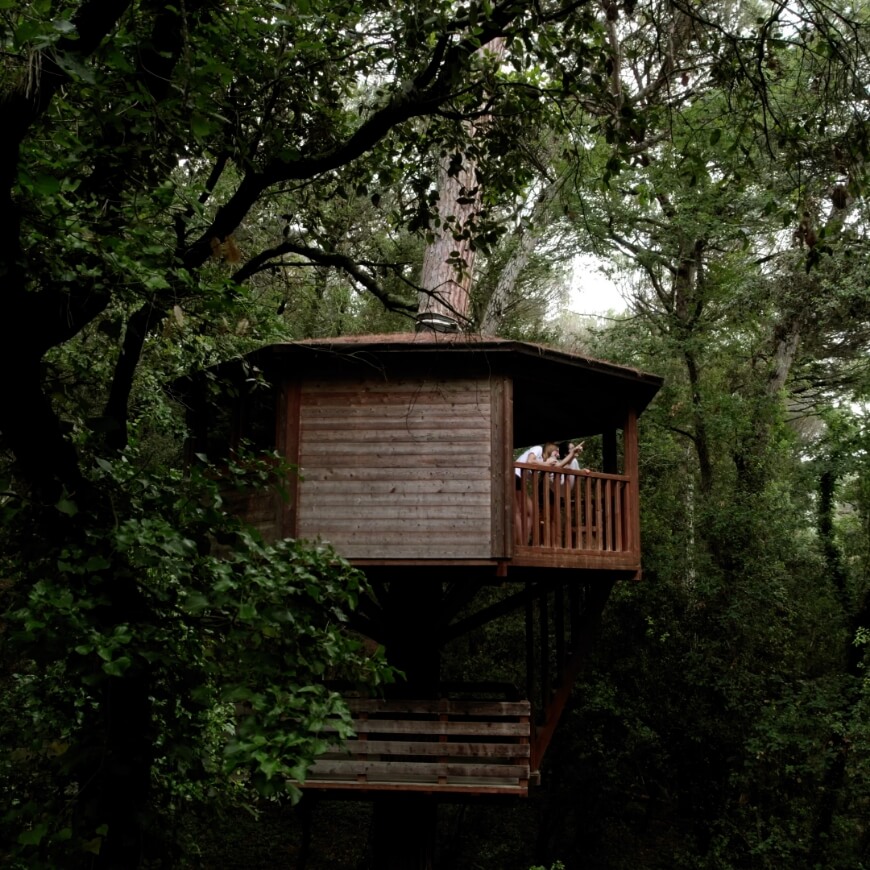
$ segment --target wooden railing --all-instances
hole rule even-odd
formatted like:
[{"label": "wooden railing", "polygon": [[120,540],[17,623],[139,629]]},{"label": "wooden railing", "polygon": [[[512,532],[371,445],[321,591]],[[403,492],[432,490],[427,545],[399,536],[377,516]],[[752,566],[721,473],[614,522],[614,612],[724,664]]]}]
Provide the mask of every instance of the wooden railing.
[{"label": "wooden railing", "polygon": [[528,701],[515,702],[441,699],[423,701],[348,699],[356,738],[333,746],[313,764],[303,788],[333,789],[526,794],[530,775],[530,705]]},{"label": "wooden railing", "polygon": [[551,471],[537,465],[516,462],[515,466],[520,472],[521,487],[517,492],[515,511],[519,511],[516,526],[517,545],[542,548],[614,553],[629,552],[634,549],[637,519],[632,481],[628,476],[566,469]]}]

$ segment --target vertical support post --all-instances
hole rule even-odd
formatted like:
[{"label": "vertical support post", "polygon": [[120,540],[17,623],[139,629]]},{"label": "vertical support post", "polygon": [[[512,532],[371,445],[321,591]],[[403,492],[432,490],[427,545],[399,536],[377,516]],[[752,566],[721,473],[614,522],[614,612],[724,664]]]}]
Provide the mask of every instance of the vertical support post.
[{"label": "vertical support post", "polygon": [[556,670],[554,684],[559,688],[563,687],[566,657],[565,628],[565,589],[563,584],[558,584],[554,591],[554,624],[556,655]]},{"label": "vertical support post", "polygon": [[404,672],[407,679],[397,687],[405,697],[422,698],[435,698],[439,690],[441,640],[439,633],[442,622],[443,597],[441,580],[405,578],[403,580],[390,583],[388,595],[384,604],[387,635],[385,644],[387,657],[391,664]]},{"label": "vertical support post", "polygon": [[570,648],[572,656],[577,651],[579,638],[580,595],[580,591],[575,581],[568,586],[569,606],[570,636]]},{"label": "vertical support post", "polygon": [[542,586],[539,604],[539,627],[540,683],[541,705],[542,710],[546,710],[549,703],[551,690],[549,652],[549,627],[548,604],[548,590]]},{"label": "vertical support post", "polygon": [[[407,578],[390,584],[384,605],[388,633],[386,651],[389,661],[405,673],[406,680],[398,689],[405,697],[434,698],[439,691],[440,673],[440,630],[442,622],[443,598],[441,580]],[[437,799],[420,796],[410,801],[402,797],[383,798],[375,803],[373,833],[374,866],[381,870],[434,870],[437,821]]]},{"label": "vertical support post", "polygon": [[[536,721],[539,721],[538,716],[540,715],[541,709],[536,697],[536,677],[534,643],[534,601],[530,593],[526,598],[525,605],[525,630],[526,652],[526,695],[533,705],[536,712]],[[528,583],[526,591],[530,591]]]},{"label": "vertical support post", "polygon": [[297,857],[297,866],[298,870],[305,870],[310,854],[312,825],[312,821],[314,806],[314,798],[306,795],[307,799],[302,801],[298,806],[298,813],[301,819],[302,833],[301,845]]},{"label": "vertical support post", "polygon": [[513,410],[512,381],[506,377],[492,378],[490,391],[491,411],[491,465],[492,487],[492,555],[496,558],[510,558],[513,554],[514,540],[517,527],[514,515],[518,502],[515,485],[516,478],[513,465],[512,434],[511,422]]},{"label": "vertical support post", "polygon": [[434,798],[416,795],[414,800],[409,800],[404,796],[378,799],[374,807],[373,844],[373,866],[381,870],[434,870],[437,821],[437,804]]},{"label": "vertical support post", "polygon": [[624,433],[625,473],[629,480],[627,512],[627,543],[629,550],[639,555],[640,551],[639,494],[639,471],[637,414],[633,409],[627,413]]}]

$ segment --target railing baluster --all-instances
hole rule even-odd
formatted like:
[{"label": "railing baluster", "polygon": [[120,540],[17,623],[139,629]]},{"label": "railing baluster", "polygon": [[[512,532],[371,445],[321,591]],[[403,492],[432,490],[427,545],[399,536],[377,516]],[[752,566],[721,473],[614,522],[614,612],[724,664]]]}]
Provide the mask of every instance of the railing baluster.
[{"label": "railing baluster", "polygon": [[584,549],[592,549],[592,526],[593,522],[592,507],[592,478],[587,476],[585,490],[585,534]]},{"label": "railing baluster", "polygon": [[616,537],[615,547],[617,551],[622,551],[623,547],[623,523],[624,513],[623,508],[625,488],[625,483],[622,481],[617,482],[615,500],[615,512],[614,521]]},{"label": "railing baluster", "polygon": [[572,476],[571,481],[572,497],[574,500],[574,539],[571,546],[578,550],[583,546],[583,541],[580,540],[580,529],[582,522],[581,518],[583,514],[580,508],[580,478]]},{"label": "railing baluster", "polygon": [[551,546],[556,547],[564,547],[565,544],[562,532],[562,488],[560,484],[563,476],[556,474],[552,475],[548,474],[548,488],[550,492],[550,500],[553,505],[553,524],[552,541]]},{"label": "railing baluster", "polygon": [[538,495],[538,486],[539,472],[534,469],[531,473],[531,479],[532,489],[531,496],[532,508],[531,515],[532,523],[531,536],[532,546],[541,546],[540,531],[540,509]]},{"label": "railing baluster", "polygon": [[552,492],[550,474],[545,472],[539,472],[541,479],[541,485],[539,489],[543,508],[543,521],[544,527],[542,544],[547,547],[553,546],[552,538],[551,501],[550,497]]},{"label": "railing baluster", "polygon": [[565,475],[562,479],[561,495],[564,500],[565,509],[564,520],[564,547],[568,549],[573,549],[573,527],[572,506],[571,502],[572,498],[572,486],[574,478],[569,475]]},{"label": "railing baluster", "polygon": [[603,524],[602,483],[601,479],[595,479],[595,519],[597,543],[596,549],[600,550],[604,550],[603,529]]}]

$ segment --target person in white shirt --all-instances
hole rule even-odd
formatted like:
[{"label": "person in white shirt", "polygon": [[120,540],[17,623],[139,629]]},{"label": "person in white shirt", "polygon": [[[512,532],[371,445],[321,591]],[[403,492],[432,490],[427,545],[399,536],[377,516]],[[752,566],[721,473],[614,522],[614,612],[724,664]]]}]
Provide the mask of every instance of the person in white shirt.
[{"label": "person in white shirt", "polygon": [[[538,465],[560,467],[568,466],[573,460],[577,449],[572,444],[565,458],[560,458],[558,446],[554,443],[548,442],[542,446],[538,445],[528,448],[514,462]],[[532,510],[533,506],[530,493],[524,492],[523,479],[523,472],[521,468],[515,467],[515,486],[516,496],[514,517],[515,523],[515,539],[518,544],[529,543],[523,540],[523,526],[528,531],[531,526]],[[525,523],[522,522],[525,514]]]}]

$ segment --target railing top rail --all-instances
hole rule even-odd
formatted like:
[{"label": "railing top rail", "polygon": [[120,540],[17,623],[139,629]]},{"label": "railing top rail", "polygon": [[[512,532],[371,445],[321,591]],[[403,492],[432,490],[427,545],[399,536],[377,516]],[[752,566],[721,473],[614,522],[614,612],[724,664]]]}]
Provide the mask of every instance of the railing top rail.
[{"label": "railing top rail", "polygon": [[561,474],[572,476],[587,477],[591,477],[599,479],[607,479],[623,481],[630,481],[630,476],[623,474],[616,474],[600,472],[586,469],[577,470],[564,467],[552,466],[545,466],[535,463],[527,463],[513,462],[514,468],[531,470],[542,473]]}]

